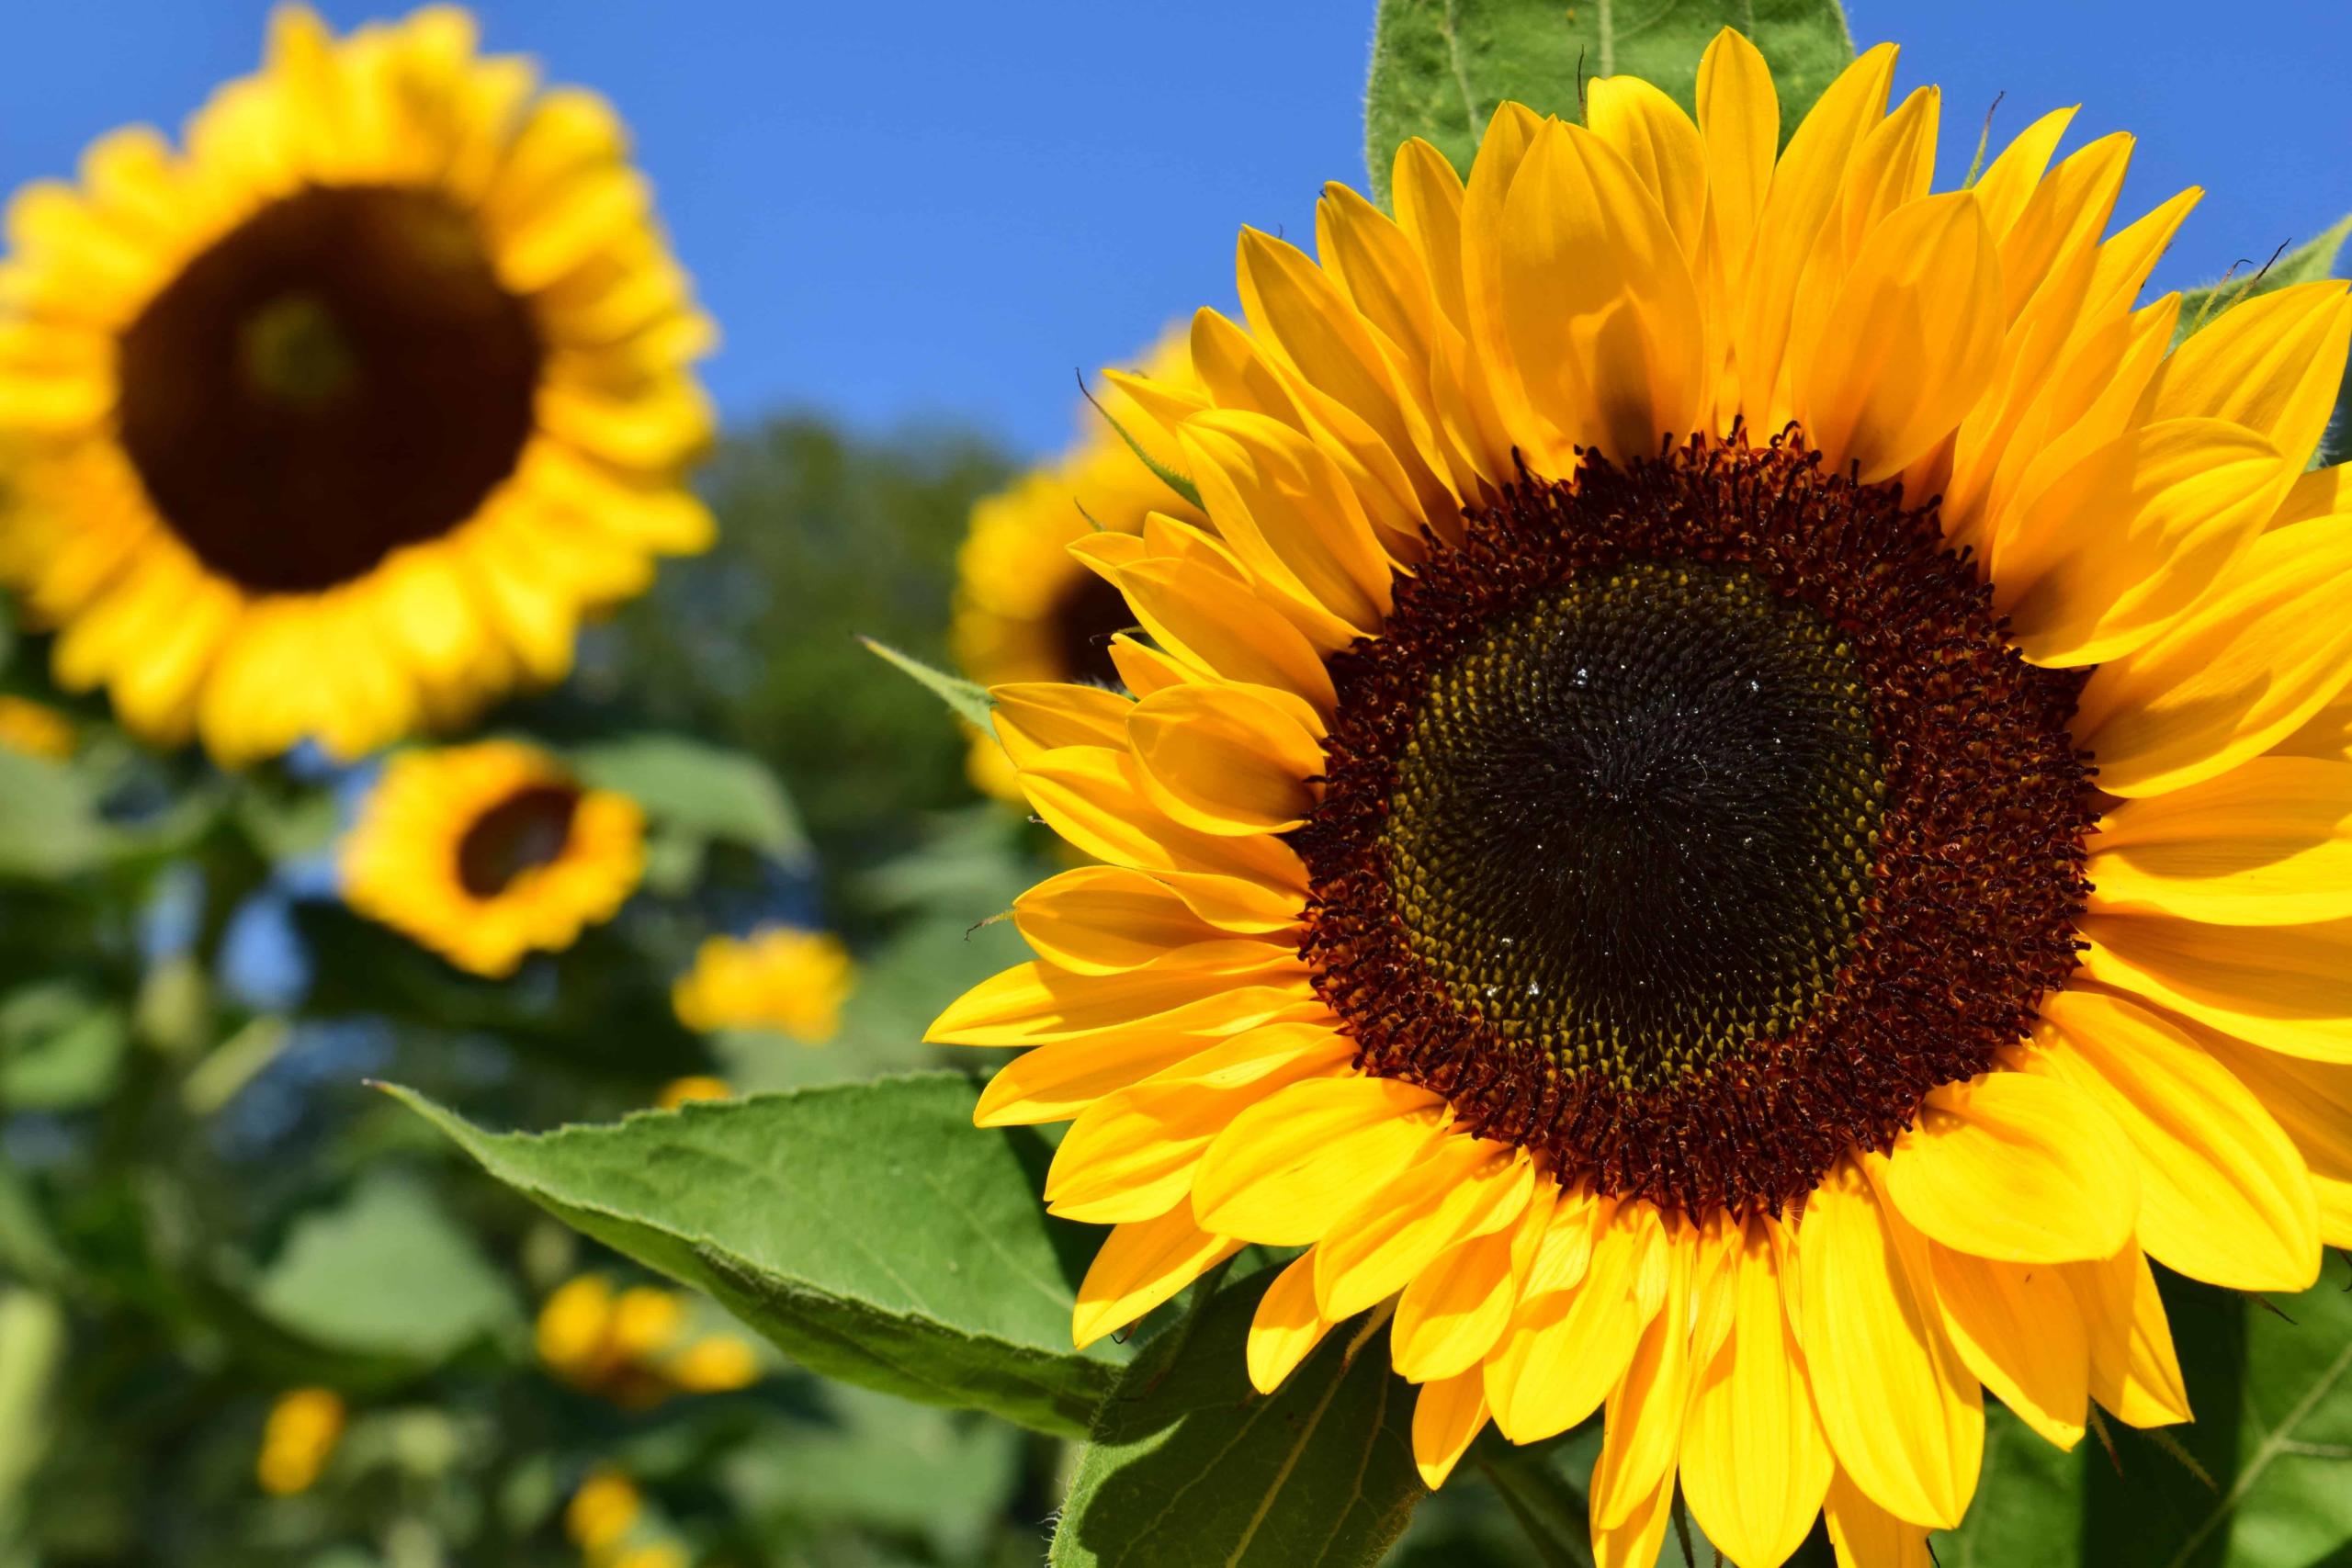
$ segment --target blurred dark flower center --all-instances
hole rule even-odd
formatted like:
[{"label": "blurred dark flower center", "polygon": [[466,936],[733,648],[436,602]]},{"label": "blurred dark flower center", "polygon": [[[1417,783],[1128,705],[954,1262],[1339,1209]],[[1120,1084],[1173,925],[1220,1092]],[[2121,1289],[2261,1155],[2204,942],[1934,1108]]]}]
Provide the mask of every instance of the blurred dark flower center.
[{"label": "blurred dark flower center", "polygon": [[526,304],[499,284],[470,219],[442,197],[425,191],[368,186],[308,187],[263,208],[190,261],[121,334],[119,416],[122,443],[163,520],[209,569],[254,592],[311,592],[362,577],[400,547],[440,537],[469,519],[514,468],[529,434],[545,351]]}]

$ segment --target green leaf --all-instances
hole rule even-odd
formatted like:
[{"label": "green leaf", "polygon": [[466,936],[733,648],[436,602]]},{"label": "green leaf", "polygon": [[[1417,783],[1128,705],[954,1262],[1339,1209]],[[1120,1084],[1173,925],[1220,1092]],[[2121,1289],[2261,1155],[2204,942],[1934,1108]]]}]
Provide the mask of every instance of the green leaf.
[{"label": "green leaf", "polygon": [[1772,67],[1780,99],[1784,139],[1819,94],[1855,56],[1841,8],[1834,0],[1379,0],[1366,101],[1367,163],[1376,200],[1387,204],[1393,153],[1408,138],[1428,139],[1464,175],[1496,107],[1509,99],[1566,119],[1581,119],[1581,78],[1627,73],[1646,79],[1691,109],[1698,63],[1709,40],[1724,26],[1736,27],[1756,43]]},{"label": "green leaf", "polygon": [[1936,1536],[1933,1543],[1939,1568],[2007,1568],[2018,1563],[2056,1563],[2071,1560],[2072,1548],[2083,1532],[2085,1463],[2108,1463],[2096,1438],[2087,1436],[2073,1451],[2063,1450],[2042,1439],[2002,1405],[1986,1399],[1984,1448],[1975,1503],[1956,1530]]},{"label": "green leaf", "polygon": [[0,748],[0,876],[46,880],[70,875],[94,865],[107,850],[111,836],[98,818],[94,792],[82,773],[67,764]]},{"label": "green leaf", "polygon": [[934,694],[965,721],[984,731],[992,731],[990,714],[994,703],[984,688],[976,682],[946,673],[873,638],[862,637],[858,639],[866,649]]},{"label": "green leaf", "polygon": [[107,1098],[116,1085],[130,1033],[122,1009],[71,982],[60,980],[28,986],[0,1000],[0,1100],[16,1109],[61,1111],[94,1105]]},{"label": "green leaf", "polygon": [[433,1365],[520,1321],[518,1309],[503,1278],[417,1184],[397,1174],[365,1178],[341,1206],[307,1216],[293,1227],[282,1250],[252,1293],[254,1307],[275,1325],[312,1343],[344,1352]]},{"label": "green leaf", "polygon": [[437,1126],[492,1175],[581,1231],[650,1267],[706,1292],[813,1371],[928,1404],[982,1408],[1043,1431],[1077,1436],[1118,1375],[1113,1347],[1080,1355],[1069,1348],[1069,1319],[1091,1234],[1046,1215],[1037,1198],[1047,1150],[1031,1129],[974,1129],[975,1085],[958,1075],[937,1074],[833,1086],[634,1115],[616,1125],[567,1127],[541,1136],[489,1134],[407,1089],[390,1091]]},{"label": "green leaf", "polygon": [[782,860],[800,862],[810,853],[808,840],[789,798],[773,773],[754,757],[678,734],[645,733],[584,746],[572,752],[572,764],[588,784],[628,795],[658,824],[682,829],[700,839],[734,842]]},{"label": "green leaf", "polygon": [[1053,1568],[1189,1568],[1208,1562],[1232,1568],[1360,1568],[1381,1561],[1425,1495],[1410,1453],[1410,1390],[1391,1371],[1384,1325],[1375,1317],[1342,1325],[1270,1396],[1256,1395],[1248,1381],[1244,1350],[1252,1314],[1276,1270],[1269,1269],[1220,1292],[1197,1316],[1189,1334],[1163,1333],[1147,1347],[1106,1401],[1078,1468],[1049,1556]]},{"label": "green leaf", "polygon": [[2294,285],[2323,280],[2332,276],[2347,238],[2352,238],[2352,216],[2347,216],[2304,245],[2279,256],[2256,270],[2250,265],[2209,286],[2184,291],[2175,338],[2176,344],[2244,300]]}]

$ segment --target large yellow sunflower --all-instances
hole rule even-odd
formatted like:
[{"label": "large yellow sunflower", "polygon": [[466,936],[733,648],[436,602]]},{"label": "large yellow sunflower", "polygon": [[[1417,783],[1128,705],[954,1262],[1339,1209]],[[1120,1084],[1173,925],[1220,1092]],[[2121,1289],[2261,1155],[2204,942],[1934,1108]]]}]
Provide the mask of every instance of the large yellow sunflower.
[{"label": "large yellow sunflower", "polygon": [[407,751],[390,760],[341,852],[344,897],[354,909],[403,932],[469,972],[494,978],[513,973],[529,951],[559,951],[570,945],[585,927],[612,918],[638,885],[643,869],[643,816],[634,801],[611,792],[584,788],[555,760],[526,745],[490,741],[445,750]]},{"label": "large yellow sunflower", "polygon": [[[1081,437],[1061,457],[976,503],[960,553],[951,638],[955,657],[969,677],[986,685],[1042,681],[1116,683],[1110,639],[1135,623],[1116,588],[1073,559],[1068,547],[1095,530],[1135,536],[1155,510],[1199,525],[1206,520],[1138,462],[1125,437],[1132,437],[1162,464],[1181,463],[1181,452],[1151,405],[1172,396],[1182,411],[1203,406],[1187,342],[1171,333],[1147,355],[1144,375],[1107,369],[1103,386],[1091,394],[1102,406],[1084,410]],[[976,735],[968,761],[973,783],[1003,798],[1018,801],[1022,795],[1001,749],[986,736]]]},{"label": "large yellow sunflower", "polygon": [[198,733],[217,757],[237,763],[313,737],[342,757],[458,717],[520,681],[557,679],[568,668],[579,616],[643,589],[655,554],[703,547],[708,515],[679,485],[680,466],[707,440],[710,414],[687,367],[712,338],[655,226],[647,182],[628,164],[623,127],[601,99],[573,89],[537,93],[526,62],[477,57],[470,17],[443,6],[336,40],[306,8],[278,11],[262,73],[226,85],[187,127],[184,152],[142,127],[106,136],[85,155],[80,186],[39,183],[15,197],[0,278],[0,446],[7,453],[0,570],[36,618],[60,627],[54,666],[69,687],[108,686],[125,722],[163,744]]},{"label": "large yellow sunflower", "polygon": [[1201,316],[1203,406],[1161,401],[1217,534],[1169,518],[1077,544],[1149,634],[1113,645],[1125,688],[1019,683],[996,690],[996,728],[1035,811],[1099,863],[1052,877],[1014,908],[1036,957],[976,987],[937,1021],[937,1040],[1027,1049],[987,1087],[983,1123],[1073,1119],[1046,1186],[1057,1213],[1114,1225],[1079,1295],[1080,1343],[1126,1325],[1245,1243],[1306,1248],[1264,1295],[1249,1371],[1270,1388],[1340,1319],[1384,1311],[1396,1368],[1419,1386],[1413,1443],[1434,1484],[1486,1424],[1530,1442],[1607,1410],[1591,1509],[1601,1562],[1653,1562],[1675,1492],[1741,1568],[1781,1563],[1821,1512],[1847,1564],[1925,1564],[1928,1531],[1958,1523],[1976,1485],[1987,1387],[2052,1442],[2077,1442],[2092,1400],[2135,1426],[2189,1418],[2150,1261],[2222,1286],[2293,1292],[2313,1281],[2324,1242],[2352,1243],[2352,490],[2339,470],[2303,476],[2344,368],[2352,310],[2339,283],[2288,288],[2240,303],[2169,352],[2180,299],[2134,300],[2195,192],[2107,235],[2130,144],[2110,136],[2050,166],[2068,113],[2037,121],[1968,190],[1931,195],[1938,97],[1928,88],[1887,113],[1894,50],[1871,50],[1830,87],[1780,155],[1777,100],[1758,51],[1726,31],[1702,66],[1696,122],[1640,80],[1590,83],[1587,127],[1503,107],[1465,184],[1419,141],[1396,154],[1395,220],[1334,186],[1319,215],[1320,261],[1255,231],[1238,248],[1247,330]]}]

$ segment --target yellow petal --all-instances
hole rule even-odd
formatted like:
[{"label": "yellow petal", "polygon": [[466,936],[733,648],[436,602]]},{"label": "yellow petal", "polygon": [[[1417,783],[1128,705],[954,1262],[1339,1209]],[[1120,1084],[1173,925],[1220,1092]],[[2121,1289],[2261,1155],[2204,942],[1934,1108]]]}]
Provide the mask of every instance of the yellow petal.
[{"label": "yellow petal", "polygon": [[1080,1287],[1073,1314],[1073,1341],[1080,1348],[1137,1320],[1178,1292],[1209,1269],[1239,1250],[1241,1242],[1200,1231],[1182,1207],[1156,1219],[1113,1227]]},{"label": "yellow petal", "polygon": [[1144,872],[1112,866],[1085,866],[1061,873],[1029,889],[1013,902],[1013,919],[1023,939],[1044,959],[1073,973],[1103,974],[1136,969],[1180,947],[1223,937],[1231,930],[1209,922],[1173,886]]},{"label": "yellow petal", "polygon": [[1929,1251],[1936,1299],[1943,1327],[1966,1367],[2043,1438],[2061,1448],[2071,1449],[2083,1435],[2088,1397],[2088,1343],[2080,1308],[2061,1270],[2050,1267],[2005,1263],[1972,1256],[1930,1241]]},{"label": "yellow petal", "polygon": [[2300,1153],[2259,1100],[2184,1028],[2122,998],[2072,989],[2045,1001],[2038,1049],[2021,1054],[2031,1070],[2049,1074],[2091,1095],[2125,1133],[2138,1154],[2142,1198],[2137,1237],[2150,1256],[2190,1278],[2241,1290],[2301,1291],[2315,1280],[2321,1258],[2315,1198]]},{"label": "yellow petal", "polygon": [[2149,418],[2206,417],[2228,420],[2261,433],[2287,458],[2291,471],[2301,473],[2324,431],[2343,378],[2348,344],[2352,344],[2352,302],[2342,281],[2326,280],[2290,286],[2246,299],[2191,334],[2164,365],[2141,403]]},{"label": "yellow petal", "polygon": [[1302,1022],[1266,1025],[1177,1062],[1142,1082],[1102,1097],[1080,1113],[1056,1150],[1044,1192],[1053,1213],[1092,1224],[1147,1219],[1166,1212],[1189,1195],[1193,1170],[1212,1141],[1243,1109],[1290,1083],[1342,1073],[1352,1055],[1353,1043],[1336,1031]]},{"label": "yellow petal", "polygon": [[1795,409],[1809,439],[1838,468],[1859,463],[1860,479],[1870,483],[1896,474],[1956,428],[1993,379],[2005,328],[1996,249],[1971,195],[1950,193],[1916,201],[1899,209],[1869,234],[1821,328],[1790,344]]},{"label": "yellow petal", "polygon": [[1885,1193],[1906,1222],[1933,1239],[1977,1256],[2021,1263],[2048,1263],[2110,1256],[2130,1236],[2140,1200],[2132,1145],[2088,1096],[2065,1085],[2020,1073],[1997,1070],[1972,1080],[1942,1086],[1928,1094],[1915,1128],[1898,1136],[1885,1167]]},{"label": "yellow petal", "polygon": [[1897,52],[1892,44],[1881,44],[1863,53],[1833,82],[1794,130],[1774,172],[1758,226],[1735,353],[1741,394],[1740,404],[1753,427],[1776,432],[1791,414],[1778,392],[1784,377],[1793,302],[1815,243],[1838,198],[1849,160],[1862,139],[1883,117]]},{"label": "yellow petal", "polygon": [[1694,1262],[1700,1241],[1688,1233],[1668,1243],[1668,1283],[1660,1309],[1644,1329],[1623,1377],[1605,1404],[1602,1447],[1590,1484],[1590,1507],[1595,1527],[1614,1529],[1623,1525],[1654,1498],[1662,1478],[1671,1480],[1681,1448],[1685,1409],[1691,1383],[1690,1329]]},{"label": "yellow petal", "polygon": [[1481,1372],[1476,1369],[1422,1385],[1417,1397],[1412,1424],[1412,1442],[1417,1467],[1424,1484],[1432,1489],[1441,1486],[1489,1418]]},{"label": "yellow petal", "polygon": [[1762,1221],[1752,1221],[1738,1244],[1731,1285],[1736,1303],[1729,1337],[1698,1378],[1692,1392],[1681,1452],[1682,1486],[1692,1514],[1709,1536],[1740,1564],[1774,1568],[1802,1543],[1822,1505],[1832,1473],[1832,1459],[1807,1382],[1806,1365],[1784,1304],[1780,1258]]},{"label": "yellow petal", "polygon": [[1510,1327],[1485,1364],[1485,1389],[1498,1426],[1512,1442],[1532,1442],[1563,1431],[1591,1415],[1623,1373],[1645,1324],[1634,1290],[1643,1235],[1632,1225],[1607,1224],[1595,1241],[1590,1265],[1574,1288],[1523,1299]]},{"label": "yellow petal", "polygon": [[1352,1077],[1295,1084],[1244,1111],[1212,1145],[1194,1177],[1193,1211],[1203,1224],[1246,1239],[1280,1247],[1316,1242],[1363,1194],[1407,1166],[1437,1134],[1437,1117],[1444,1103],[1439,1096],[1393,1079]]},{"label": "yellow petal", "polygon": [[2094,888],[2093,907],[2102,912],[2154,913],[2224,925],[2299,926],[2352,916],[2352,763],[2284,756],[2257,758],[2219,776],[2159,795],[2127,801],[2103,818],[2085,871]]},{"label": "yellow petal", "polygon": [[2069,156],[2035,186],[2016,220],[2001,238],[2000,255],[2008,316],[2014,319],[2063,256],[2097,239],[2111,215],[2126,173],[2133,139],[2119,133],[2099,139]]},{"label": "yellow petal", "polygon": [[1934,1561],[1928,1543],[1928,1531],[1880,1507],[1842,1472],[1833,1476],[1824,1506],[1827,1528],[1838,1568],[1933,1568]]},{"label": "yellow petal", "polygon": [[[1244,940],[1180,949],[1143,969],[1108,975],[1076,975],[1036,961],[1013,966],[966,992],[939,1015],[924,1037],[929,1043],[1001,1046],[1041,1043],[1158,1021],[1168,1027],[1172,1015],[1227,1016],[1216,1003],[1238,999],[1230,1017],[1265,1010],[1270,998],[1237,996],[1252,982],[1272,987],[1300,972],[1280,949]],[[1304,986],[1292,999],[1306,999]]]},{"label": "yellow petal", "polygon": [[2006,236],[2040,185],[2052,155],[2080,106],[2052,110],[2033,122],[1988,164],[1973,188],[1981,202],[1988,226],[1998,239]]},{"label": "yellow petal", "polygon": [[1529,404],[1549,438],[1537,455],[1554,473],[1566,470],[1575,446],[1594,446],[1620,461],[1656,455],[1663,439],[1691,431],[1704,395],[1702,321],[1689,265],[1657,202],[1620,154],[1584,129],[1552,121],[1541,128],[1511,186],[1499,239],[1503,324]]},{"label": "yellow petal", "polygon": [[2305,472],[2293,485],[2268,525],[2274,529],[2329,515],[2352,517],[2352,463],[2340,463]]},{"label": "yellow petal", "polygon": [[1315,793],[1306,781],[1323,772],[1323,751],[1316,739],[1273,704],[1232,687],[1187,686],[1160,692],[1135,705],[1127,723],[1128,739],[1152,798],[1173,819],[1198,831],[1218,836],[1280,833],[1303,825],[1315,805]]},{"label": "yellow petal", "polygon": [[2081,1310],[2090,1349],[2090,1391],[2099,1404],[2129,1425],[2144,1427],[2189,1421],[2191,1415],[2160,1294],[2144,1255],[2135,1243],[2106,1260],[2059,1266]]},{"label": "yellow petal", "polygon": [[1314,1255],[1309,1251],[1286,1265],[1260,1299],[1247,1340],[1246,1361],[1252,1385],[1261,1393],[1271,1394],[1314,1349],[1333,1324],[1317,1309],[1313,1286]]},{"label": "yellow petal", "polygon": [[1483,1234],[1460,1242],[1415,1276],[1404,1289],[1391,1326],[1392,1358],[1398,1372],[1412,1382],[1430,1382],[1472,1370],[1507,1328],[1515,1303],[1513,1250],[1520,1226]]},{"label": "yellow petal", "polygon": [[1455,1242],[1510,1225],[1525,1207],[1534,1179],[1533,1165],[1523,1151],[1507,1144],[1454,1134],[1436,1139],[1413,1163],[1365,1195],[1332,1225],[1317,1247],[1316,1290],[1321,1312],[1334,1320],[1352,1315],[1401,1291]]},{"label": "yellow petal", "polygon": [[2296,1146],[2305,1163],[2317,1200],[2319,1238],[2329,1247],[2352,1247],[2352,1066],[2306,1061],[2273,1053],[2215,1032],[2199,1036],[2205,1048],[2258,1098]]},{"label": "yellow petal", "polygon": [[2321,711],[2352,680],[2352,620],[2335,612],[2352,590],[2352,525],[2330,520],[2274,531],[2256,537],[2228,577],[2143,646],[2096,670],[2083,693],[2073,730],[2078,743],[2094,753],[2101,789],[2127,796],[2154,795],[2214,777],[2280,742]]},{"label": "yellow petal", "polygon": [[2117,991],[2155,1003],[2265,1048],[2324,1062],[2352,1063],[2352,919],[2277,928],[2213,926],[2154,915],[2123,917],[2092,914],[2079,927],[2091,944],[2082,956],[2084,976]]},{"label": "yellow petal", "polygon": [[1179,561],[1145,560],[1118,572],[1118,582],[1143,626],[1161,647],[1184,660],[1227,679],[1291,691],[1327,714],[1337,703],[1329,674],[1317,650],[1296,627],[1241,587],[1199,566]]},{"label": "yellow petal", "polygon": [[1603,1527],[1595,1517],[1590,1532],[1594,1568],[1658,1568],[1662,1545],[1671,1516],[1676,1486],[1676,1472],[1669,1467],[1656,1489],[1614,1526]]},{"label": "yellow petal", "polygon": [[1821,1420],[1840,1467],[1880,1506],[1916,1524],[1950,1529],[1958,1523],[1974,1489],[1983,1445],[1982,1388],[1951,1348],[1931,1302],[1905,1271],[1888,1215],[1862,1171],[1849,1160],[1841,1162],[1811,1194],[1797,1238],[1802,1268],[1798,1302],[1807,1371]]},{"label": "yellow petal", "polygon": [[2020,505],[1995,546],[1991,567],[1996,608],[2010,617],[2012,640],[2035,662],[2049,665],[2087,664],[2115,659],[2152,640],[2251,547],[2275,502],[2281,468],[2278,453],[2257,434],[2214,420],[2173,420],[2138,427],[2098,448]]},{"label": "yellow petal", "polygon": [[1017,682],[997,686],[990,691],[992,726],[1017,766],[1023,766],[1049,751],[1072,746],[1123,747],[1125,720],[1133,703],[1125,695],[1099,687],[1063,682]]},{"label": "yellow petal", "polygon": [[[1219,410],[1195,416],[1183,429],[1184,450],[1209,512],[1226,540],[1280,599],[1287,615],[1324,646],[1332,648],[1377,630],[1390,605],[1390,564],[1375,542],[1369,518],[1330,457],[1296,431],[1266,415]],[[1335,626],[1347,633],[1334,640]]]},{"label": "yellow petal", "polygon": [[1605,76],[1591,78],[1586,85],[1585,125],[1622,157],[1657,202],[1686,259],[1696,263],[1707,194],[1707,153],[1700,131],[1674,101],[1657,86],[1637,76]]}]

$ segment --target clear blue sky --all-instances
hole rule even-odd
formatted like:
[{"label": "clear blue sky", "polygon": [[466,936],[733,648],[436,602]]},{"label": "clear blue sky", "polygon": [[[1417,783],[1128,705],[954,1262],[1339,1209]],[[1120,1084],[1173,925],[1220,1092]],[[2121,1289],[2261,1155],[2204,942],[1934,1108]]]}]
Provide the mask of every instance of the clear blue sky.
[{"label": "clear blue sky", "polygon": [[[1311,235],[1313,198],[1326,178],[1363,184],[1359,113],[1372,0],[962,1],[894,0],[490,0],[479,7],[492,46],[537,54],[552,78],[593,85],[616,100],[633,125],[677,244],[727,335],[708,378],[730,420],[797,406],[829,410],[869,428],[931,413],[967,420],[1033,453],[1057,446],[1071,428],[1072,367],[1123,361],[1164,321],[1231,299],[1232,234],[1241,222]],[[2352,211],[2352,6],[2344,0],[2251,0],[2228,7],[2154,0],[1852,0],[1856,39],[1905,43],[1902,85],[1943,85],[1949,172],[1963,172],[1984,106],[2006,91],[1996,138],[2052,106],[2082,101],[2075,139],[2126,128],[2141,137],[2127,201],[2139,210],[2189,182],[2211,193],[2160,273],[2159,286],[2196,282]],[[126,120],[176,125],[215,80],[252,67],[266,7],[256,0],[19,0],[0,54],[0,186],[69,172],[86,140]],[[343,26],[390,9],[334,0],[323,8]]]}]

